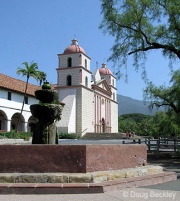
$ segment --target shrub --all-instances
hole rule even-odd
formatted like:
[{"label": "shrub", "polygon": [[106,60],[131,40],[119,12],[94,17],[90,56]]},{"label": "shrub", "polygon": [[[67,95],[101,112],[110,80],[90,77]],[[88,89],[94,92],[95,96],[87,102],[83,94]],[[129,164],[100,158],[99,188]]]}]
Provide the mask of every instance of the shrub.
[{"label": "shrub", "polygon": [[32,134],[28,132],[21,132],[19,133],[18,134],[18,138],[20,139],[24,139],[25,141],[29,141],[30,137],[32,137]]},{"label": "shrub", "polygon": [[59,139],[78,139],[78,135],[74,133],[70,134],[66,133],[60,133],[59,135]]},{"label": "shrub", "polygon": [[4,138],[8,138],[13,139],[17,138],[17,132],[16,134],[15,130],[11,130],[13,131],[5,132],[0,133],[0,135],[4,137]]},{"label": "shrub", "polygon": [[29,140],[32,135],[31,133],[27,132],[21,132],[17,133],[15,130],[11,130],[13,131],[5,132],[0,133],[0,136],[4,138],[15,139],[20,139]]}]

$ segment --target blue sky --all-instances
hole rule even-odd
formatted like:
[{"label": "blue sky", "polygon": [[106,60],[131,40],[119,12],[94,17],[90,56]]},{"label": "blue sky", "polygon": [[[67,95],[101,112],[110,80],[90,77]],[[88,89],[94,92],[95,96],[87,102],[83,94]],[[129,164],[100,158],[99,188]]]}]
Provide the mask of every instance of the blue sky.
[{"label": "blue sky", "polygon": [[[0,73],[2,73],[18,79],[25,80],[22,76],[18,76],[16,73],[18,67],[23,67],[22,63],[25,61],[29,62],[33,61],[38,63],[39,69],[47,74],[47,78],[50,83],[57,83],[56,69],[58,66],[57,54],[62,53],[66,47],[70,45],[73,38],[77,39],[80,45],[91,59],[91,71],[94,72],[96,68],[96,62],[98,62],[99,69],[104,61],[113,73],[113,64],[107,60],[111,53],[110,48],[112,47],[114,39],[108,35],[104,35],[98,27],[102,19],[101,10],[101,2],[98,0],[0,0]],[[142,100],[143,90],[146,86],[144,82],[141,78],[141,69],[137,74],[132,65],[132,57],[130,56],[127,63],[128,80],[127,84],[124,79],[122,79],[117,81],[118,94],[130,97],[135,99]],[[169,61],[164,59],[159,51],[148,54],[148,59],[146,65],[148,79],[158,86],[164,83],[169,84],[170,76],[168,76],[170,71],[168,65]],[[31,79],[30,79],[30,83],[39,84]]]}]

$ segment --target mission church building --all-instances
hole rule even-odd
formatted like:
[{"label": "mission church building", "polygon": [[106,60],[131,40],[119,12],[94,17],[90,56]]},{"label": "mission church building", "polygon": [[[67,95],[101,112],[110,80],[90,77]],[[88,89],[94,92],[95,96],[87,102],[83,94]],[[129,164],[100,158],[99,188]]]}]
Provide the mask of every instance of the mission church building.
[{"label": "mission church building", "polygon": [[[66,48],[62,54],[58,54],[57,83],[52,85],[52,89],[55,89],[59,94],[59,101],[65,104],[62,113],[61,120],[55,123],[58,128],[58,133],[75,133],[82,137],[86,133],[118,133],[118,108],[117,97],[116,80],[111,71],[105,66],[107,65],[103,63],[101,68],[95,70],[93,75],[90,68],[90,57],[85,52],[83,48],[79,46],[77,40],[73,39],[71,45]],[[0,73],[0,130],[9,131],[15,128],[21,111],[24,89],[25,91],[25,82]],[[35,98],[34,91],[40,89],[40,86],[28,84],[27,92],[25,102],[24,109],[20,118],[19,131],[31,131],[30,124],[36,122],[30,111],[30,105],[40,102]]]},{"label": "mission church building", "polygon": [[58,54],[58,67],[57,69],[58,81],[56,89],[59,94],[59,101],[65,103],[62,113],[62,118],[57,124],[59,132],[68,133],[76,133],[81,136],[88,132],[103,133],[101,132],[110,133],[118,133],[118,109],[117,96],[116,79],[113,75],[111,71],[105,66],[107,65],[103,63],[101,68],[96,70],[93,75],[90,68],[90,57],[86,53],[83,48],[78,45],[78,41],[74,38],[71,45],[66,48],[62,54]]}]

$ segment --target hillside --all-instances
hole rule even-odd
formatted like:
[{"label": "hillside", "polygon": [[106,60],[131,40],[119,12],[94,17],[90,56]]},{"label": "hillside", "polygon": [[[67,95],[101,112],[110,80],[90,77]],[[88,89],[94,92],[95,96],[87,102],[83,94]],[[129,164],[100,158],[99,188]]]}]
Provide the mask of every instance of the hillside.
[{"label": "hillside", "polygon": [[118,106],[118,116],[122,115],[122,114],[139,113],[147,115],[154,115],[154,113],[158,111],[155,107],[153,110],[149,110],[148,105],[149,107],[150,102],[148,101],[146,101],[146,102],[130,98],[130,97],[123,96],[118,94],[117,96]]}]

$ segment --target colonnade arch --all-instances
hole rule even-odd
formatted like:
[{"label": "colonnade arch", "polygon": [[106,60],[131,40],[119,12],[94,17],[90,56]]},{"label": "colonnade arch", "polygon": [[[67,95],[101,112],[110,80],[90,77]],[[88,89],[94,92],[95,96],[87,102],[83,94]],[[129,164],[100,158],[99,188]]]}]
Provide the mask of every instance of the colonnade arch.
[{"label": "colonnade arch", "polygon": [[1,110],[0,111],[0,130],[4,130],[3,131],[7,130],[7,116],[5,112]]},{"label": "colonnade arch", "polygon": [[17,123],[20,115],[21,115],[19,123],[18,130],[20,132],[32,132],[35,124],[37,121],[31,114],[30,112],[29,112],[24,115],[14,111],[14,114],[13,111],[6,111],[0,110],[0,132],[7,132],[13,130],[15,130],[17,127]]}]

